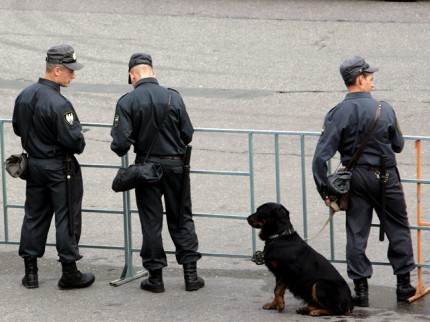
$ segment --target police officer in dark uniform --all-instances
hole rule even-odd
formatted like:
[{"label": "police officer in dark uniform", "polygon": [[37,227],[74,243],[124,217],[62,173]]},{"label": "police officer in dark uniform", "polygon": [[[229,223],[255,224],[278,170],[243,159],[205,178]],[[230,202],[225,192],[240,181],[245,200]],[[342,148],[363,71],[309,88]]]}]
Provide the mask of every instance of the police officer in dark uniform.
[{"label": "police officer in dark uniform", "polygon": [[[347,270],[348,275],[354,282],[356,295],[354,299],[357,306],[368,307],[368,280],[373,274],[371,263],[365,253],[371,226],[373,209],[381,219],[389,241],[388,258],[397,277],[397,301],[405,301],[415,294],[415,288],[410,285],[410,273],[415,267],[411,237],[404,194],[397,167],[395,153],[400,153],[404,146],[404,140],[393,108],[386,102],[379,102],[373,99],[370,93],[373,88],[373,73],[379,69],[368,65],[362,57],[355,56],[344,61],[340,67],[340,72],[348,89],[348,93],[342,102],[328,112],[325,118],[322,134],[317,144],[313,160],[313,173],[317,189],[328,207],[333,199],[328,188],[327,177],[327,161],[335,155],[337,150],[340,154],[342,166],[347,166],[369,129],[379,104],[382,106],[380,117],[364,150],[357,161],[352,173],[349,204],[346,215],[347,244],[346,248]],[[381,167],[381,156],[385,156],[385,194],[381,194],[380,172],[384,171]],[[382,206],[385,197],[386,209]]]},{"label": "police officer in dark uniform", "polygon": [[[117,103],[113,126],[111,132],[112,139],[111,148],[119,157],[125,155],[133,144],[136,155],[135,163],[142,163],[150,150],[149,161],[161,164],[163,171],[163,176],[159,182],[135,188],[136,200],[140,218],[143,239],[141,253],[143,267],[149,271],[149,278],[142,281],[141,289],[156,293],[165,292],[162,276],[162,269],[168,265],[162,241],[163,207],[161,198],[164,196],[166,218],[169,232],[176,248],[176,259],[178,263],[183,265],[186,291],[195,291],[204,286],[204,280],[197,275],[196,262],[202,257],[198,250],[198,241],[192,216],[189,180],[183,186],[184,174],[184,156],[186,152],[186,147],[191,141],[194,130],[180,94],[174,90],[165,88],[159,85],[152,67],[152,59],[150,55],[143,53],[137,53],[132,55],[129,61],[129,83],[134,87],[133,91],[121,97]],[[159,128],[154,145],[150,148],[151,144]]]},{"label": "police officer in dark uniform", "polygon": [[22,227],[19,254],[25,261],[25,275],[21,281],[26,288],[38,288],[37,259],[44,255],[47,237],[53,215],[55,212],[56,246],[63,273],[57,285],[62,289],[88,287],[96,280],[92,273],[81,273],[76,266],[76,261],[82,258],[78,246],[81,233],[81,211],[83,192],[82,176],[79,163],[73,155],[83,153],[85,142],[81,125],[72,104],[60,92],[60,87],[67,87],[75,77],[74,71],[84,67],[77,60],[73,48],[67,44],[51,47],[47,52],[45,78],[39,78],[38,82],[25,88],[16,99],[13,115],[13,128],[16,135],[20,136],[23,147],[29,154],[26,182],[26,190],[25,213]]}]

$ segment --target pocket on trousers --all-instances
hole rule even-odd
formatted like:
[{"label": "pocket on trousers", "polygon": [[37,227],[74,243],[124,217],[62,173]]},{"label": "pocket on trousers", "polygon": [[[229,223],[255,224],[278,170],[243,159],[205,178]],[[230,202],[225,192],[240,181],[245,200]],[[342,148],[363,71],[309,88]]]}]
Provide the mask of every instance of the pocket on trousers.
[{"label": "pocket on trousers", "polygon": [[184,170],[182,166],[178,166],[180,167],[174,167],[170,169],[171,172],[175,174],[183,174],[184,172]]},{"label": "pocket on trousers", "polygon": [[61,161],[61,163],[54,163],[47,165],[44,169],[45,173],[50,180],[58,181],[62,181],[66,180],[65,170],[64,166]]}]

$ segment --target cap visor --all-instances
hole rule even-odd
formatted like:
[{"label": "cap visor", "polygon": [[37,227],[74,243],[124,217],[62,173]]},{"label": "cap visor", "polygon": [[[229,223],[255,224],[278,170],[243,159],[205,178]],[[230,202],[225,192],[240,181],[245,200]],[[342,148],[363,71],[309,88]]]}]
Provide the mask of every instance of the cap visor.
[{"label": "cap visor", "polygon": [[365,72],[372,73],[376,72],[380,69],[377,67],[369,66],[365,71]]},{"label": "cap visor", "polygon": [[79,70],[83,68],[84,66],[83,64],[76,62],[72,63],[67,63],[69,64],[64,63],[62,64],[66,67],[71,70]]}]

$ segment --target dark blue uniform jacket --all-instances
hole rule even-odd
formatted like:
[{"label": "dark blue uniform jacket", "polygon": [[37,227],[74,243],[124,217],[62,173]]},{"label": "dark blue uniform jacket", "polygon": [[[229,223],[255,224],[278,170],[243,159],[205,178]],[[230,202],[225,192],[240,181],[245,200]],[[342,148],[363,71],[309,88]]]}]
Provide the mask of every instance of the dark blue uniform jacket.
[{"label": "dark blue uniform jacket", "polygon": [[133,91],[121,97],[117,103],[114,122],[111,132],[112,139],[111,148],[119,157],[125,155],[133,144],[134,148],[134,152],[138,155],[145,156],[148,151],[154,136],[161,124],[170,95],[171,100],[166,117],[157,138],[157,140],[152,149],[150,155],[155,157],[172,156],[180,156],[185,155],[186,145],[191,142],[194,130],[188,115],[183,101],[179,93],[174,90],[165,88],[159,85],[156,78],[148,77],[138,81]]},{"label": "dark blue uniform jacket", "polygon": [[368,130],[375,116],[377,106],[379,102],[382,106],[381,114],[377,124],[364,150],[356,164],[371,167],[380,167],[381,155],[386,154],[386,167],[393,167],[397,166],[395,154],[401,152],[404,146],[404,139],[400,130],[394,110],[387,102],[381,102],[374,100],[369,92],[355,92],[347,94],[344,100],[338,105],[328,112],[325,118],[323,129],[316,148],[313,160],[313,172],[318,191],[323,199],[329,195],[327,184],[327,161],[331,159],[337,151],[340,153],[342,166],[347,166],[349,162],[360,145]]},{"label": "dark blue uniform jacket", "polygon": [[[31,157],[44,159],[62,156],[66,153],[74,154],[78,154],[82,153],[85,147],[85,139],[81,132],[82,127],[71,103],[60,92],[60,85],[46,79],[40,78],[37,83],[31,85],[24,89],[19,95],[16,100],[13,115],[13,127],[15,134],[21,137],[22,144],[27,141],[27,146],[24,147]],[[35,94],[37,96],[35,108],[33,113],[32,101]]]}]

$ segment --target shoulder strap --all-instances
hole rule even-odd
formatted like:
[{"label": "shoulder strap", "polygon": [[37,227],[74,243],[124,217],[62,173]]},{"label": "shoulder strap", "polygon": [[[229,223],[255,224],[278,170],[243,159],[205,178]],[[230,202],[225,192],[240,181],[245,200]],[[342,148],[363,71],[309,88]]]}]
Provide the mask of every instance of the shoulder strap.
[{"label": "shoulder strap", "polygon": [[346,168],[346,170],[351,170],[354,166],[365,147],[366,146],[379,119],[381,111],[382,108],[381,103],[379,103],[376,110],[375,116],[366,136],[365,137],[349,163]]},{"label": "shoulder strap", "polygon": [[169,93],[168,101],[167,105],[164,106],[164,114],[161,122],[159,127],[154,135],[153,139],[147,153],[145,157],[144,162],[147,162],[148,158],[157,138],[162,126],[168,114],[168,110],[171,102],[171,94]]}]

